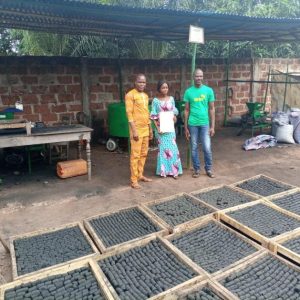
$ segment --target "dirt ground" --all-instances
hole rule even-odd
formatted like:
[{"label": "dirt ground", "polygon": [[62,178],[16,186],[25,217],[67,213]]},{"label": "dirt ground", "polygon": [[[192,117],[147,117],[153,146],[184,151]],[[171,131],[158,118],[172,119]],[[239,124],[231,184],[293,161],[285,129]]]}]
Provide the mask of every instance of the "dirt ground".
[{"label": "dirt ground", "polygon": [[[13,170],[0,165],[0,177],[2,181],[0,185],[0,235],[7,243],[11,236],[81,220],[87,217],[160,198],[181,192],[189,192],[221,184],[229,184],[260,174],[264,174],[293,185],[300,186],[300,145],[283,145],[273,148],[254,151],[244,151],[241,147],[244,141],[249,135],[245,134],[240,137],[236,136],[237,128],[225,128],[218,130],[213,140],[213,155],[216,178],[212,179],[207,177],[204,173],[197,179],[191,177],[191,170],[185,169],[183,175],[176,181],[172,178],[163,179],[154,175],[157,151],[150,151],[146,165],[145,174],[153,179],[153,183],[144,183],[142,190],[132,190],[129,186],[129,157],[127,152],[119,153],[109,153],[103,145],[92,145],[92,180],[88,181],[86,175],[63,180],[56,177],[55,172],[55,167],[44,164],[35,165],[31,175],[22,170],[18,176],[14,174]],[[12,280],[10,258],[0,243],[0,272],[7,282]],[[186,143],[183,137],[179,137],[178,142],[184,167],[186,165]],[[71,154],[75,159],[75,147]]]}]

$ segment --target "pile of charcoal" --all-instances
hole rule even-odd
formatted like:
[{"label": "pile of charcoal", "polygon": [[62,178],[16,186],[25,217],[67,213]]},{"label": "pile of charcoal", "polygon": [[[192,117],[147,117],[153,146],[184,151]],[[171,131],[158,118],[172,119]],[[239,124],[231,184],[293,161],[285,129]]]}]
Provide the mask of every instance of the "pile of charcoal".
[{"label": "pile of charcoal", "polygon": [[266,205],[262,204],[258,204],[252,206],[231,212],[228,215],[234,219],[265,236],[271,238],[286,232],[291,231],[299,227],[300,227],[300,221],[296,219],[282,213]]},{"label": "pile of charcoal", "polygon": [[130,209],[121,211],[108,215],[96,218],[89,221],[92,227],[100,239],[106,247],[109,247],[141,237],[162,230],[158,226],[153,223],[142,211],[137,208],[132,208]]},{"label": "pile of charcoal", "polygon": [[97,281],[89,267],[85,267],[68,272],[65,274],[52,276],[44,279],[20,285],[5,292],[4,300],[48,300],[52,299],[59,300],[72,300],[76,299],[85,300],[103,300],[105,299],[101,291]]},{"label": "pile of charcoal", "polygon": [[197,200],[192,200],[189,196],[185,195],[176,198],[172,200],[150,206],[150,209],[156,214],[170,225],[175,226],[199,217],[209,214],[213,212],[213,210],[205,206],[200,203],[196,203]]},{"label": "pile of charcoal", "polygon": [[300,273],[281,261],[269,255],[266,256],[255,263],[238,272],[233,273],[220,282],[223,285],[242,300],[256,299],[265,300],[275,299],[296,300],[300,300]]},{"label": "pile of charcoal", "polygon": [[175,255],[165,248],[160,241],[154,240],[144,246],[134,248],[120,254],[109,257],[99,261],[99,265],[121,299],[128,300],[134,299],[139,300],[146,299],[165,291],[198,275],[175,257]]},{"label": "pile of charcoal", "polygon": [[294,238],[290,240],[289,240],[282,244],[282,246],[283,246],[292,251],[300,255],[300,237],[295,237],[297,238]]},{"label": "pile of charcoal", "polygon": [[283,208],[292,212],[300,215],[300,192],[298,192],[293,194],[292,194],[281,197],[273,201],[273,203]]},{"label": "pile of charcoal", "polygon": [[199,228],[172,240],[171,242],[192,260],[208,272],[213,273],[232,264],[241,259],[255,252],[256,248],[249,244],[232,232],[213,222],[211,222],[203,227]]},{"label": "pile of charcoal", "polygon": [[178,299],[183,300],[222,300],[213,290],[208,287],[205,287],[200,290],[192,293],[191,293],[184,297]]},{"label": "pile of charcoal", "polygon": [[264,177],[258,177],[260,178],[250,179],[238,185],[236,185],[240,188],[244,189],[262,196],[268,196],[283,192],[291,189],[292,187],[282,183],[274,181]]},{"label": "pile of charcoal", "polygon": [[253,199],[252,197],[244,194],[240,192],[234,190],[228,187],[224,186],[224,187],[219,188],[204,192],[200,192],[200,193],[194,195],[194,196],[219,209],[223,209],[246,203],[252,201]]},{"label": "pile of charcoal", "polygon": [[93,250],[78,225],[74,227],[67,228],[43,234],[25,238],[18,239],[14,241],[15,257],[16,255],[17,272],[19,276],[29,273],[51,266],[65,262],[94,253]]}]

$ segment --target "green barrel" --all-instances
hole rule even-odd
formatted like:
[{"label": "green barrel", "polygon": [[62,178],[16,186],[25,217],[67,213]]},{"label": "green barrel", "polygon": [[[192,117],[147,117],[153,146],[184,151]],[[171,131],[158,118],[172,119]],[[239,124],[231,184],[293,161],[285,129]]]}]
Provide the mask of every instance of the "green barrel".
[{"label": "green barrel", "polygon": [[109,135],[113,137],[121,137],[128,138],[129,136],[129,126],[127,116],[126,114],[125,103],[113,103],[108,105],[108,121]]}]

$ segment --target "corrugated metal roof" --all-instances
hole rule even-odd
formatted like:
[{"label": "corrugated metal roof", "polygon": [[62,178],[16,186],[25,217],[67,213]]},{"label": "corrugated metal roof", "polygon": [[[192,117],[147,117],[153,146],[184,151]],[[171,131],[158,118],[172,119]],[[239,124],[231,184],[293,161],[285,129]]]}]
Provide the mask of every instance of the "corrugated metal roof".
[{"label": "corrugated metal roof", "polygon": [[197,24],[205,28],[205,36],[206,40],[258,41],[263,42],[300,41],[300,19],[278,18],[265,18],[251,17],[203,11],[183,11],[160,8],[149,9],[149,8],[126,7],[103,5],[97,4],[95,0],[49,0],[0,0],[0,27],[9,28],[17,28],[58,33],[110,36],[111,37],[139,38],[175,41],[188,39],[189,24]]}]

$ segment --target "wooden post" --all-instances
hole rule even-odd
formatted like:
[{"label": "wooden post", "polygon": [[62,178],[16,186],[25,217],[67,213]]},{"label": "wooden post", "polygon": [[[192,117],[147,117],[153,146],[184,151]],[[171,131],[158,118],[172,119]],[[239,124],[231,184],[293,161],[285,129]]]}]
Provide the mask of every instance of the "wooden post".
[{"label": "wooden post", "polygon": [[89,96],[89,82],[87,64],[87,59],[85,58],[81,58],[80,64],[81,68],[80,73],[81,71],[81,78],[82,94],[82,98],[83,112],[85,116],[84,120],[85,126],[91,127],[91,114]]}]

